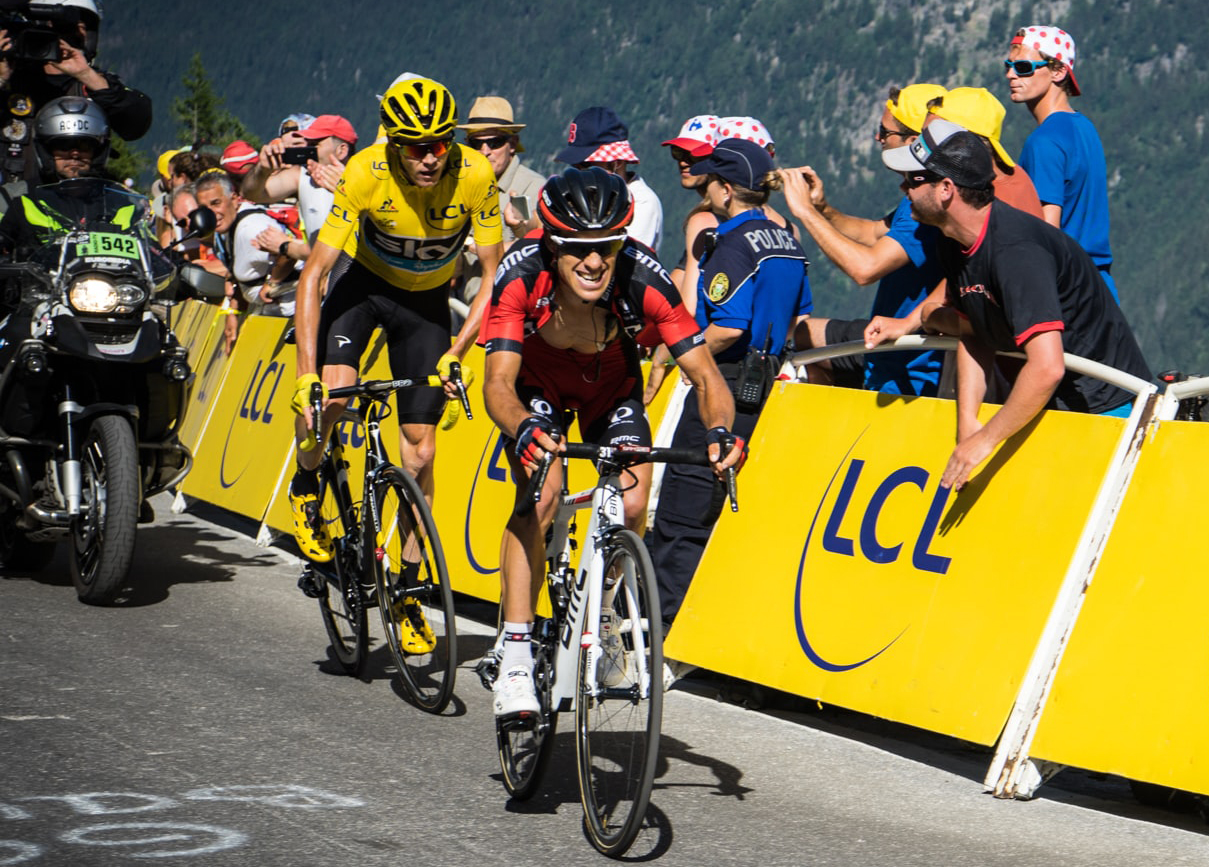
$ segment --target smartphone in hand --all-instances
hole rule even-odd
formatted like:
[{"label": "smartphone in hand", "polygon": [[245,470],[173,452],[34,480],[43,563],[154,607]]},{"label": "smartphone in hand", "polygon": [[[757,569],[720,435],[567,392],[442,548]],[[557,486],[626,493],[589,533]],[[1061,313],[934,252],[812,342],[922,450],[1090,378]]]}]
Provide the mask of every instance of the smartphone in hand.
[{"label": "smartphone in hand", "polygon": [[521,220],[527,222],[530,218],[530,211],[529,202],[527,196],[520,196],[510,195],[510,204],[519,216]]},{"label": "smartphone in hand", "polygon": [[306,166],[309,160],[318,161],[317,146],[311,145],[312,146],[294,147],[288,147],[283,150],[280,158],[282,163],[286,165],[293,165]]}]

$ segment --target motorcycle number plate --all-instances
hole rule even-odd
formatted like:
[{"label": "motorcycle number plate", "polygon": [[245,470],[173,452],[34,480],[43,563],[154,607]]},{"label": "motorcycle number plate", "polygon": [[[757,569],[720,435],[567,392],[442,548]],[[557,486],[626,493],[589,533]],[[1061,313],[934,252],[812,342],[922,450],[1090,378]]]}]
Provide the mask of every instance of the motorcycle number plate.
[{"label": "motorcycle number plate", "polygon": [[132,237],[120,234],[91,232],[87,241],[78,243],[77,254],[83,256],[112,256],[135,259],[139,258],[138,246],[136,240]]}]

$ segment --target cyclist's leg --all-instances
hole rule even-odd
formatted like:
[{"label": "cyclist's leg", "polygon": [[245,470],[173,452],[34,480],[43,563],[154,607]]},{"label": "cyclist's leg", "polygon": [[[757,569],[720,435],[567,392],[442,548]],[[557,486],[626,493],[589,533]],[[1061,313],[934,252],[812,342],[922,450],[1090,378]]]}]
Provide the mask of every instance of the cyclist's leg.
[{"label": "cyclist's leg", "polygon": [[[394,377],[416,379],[435,373],[438,359],[449,350],[451,338],[448,285],[443,285],[434,289],[414,292],[397,292],[388,299],[383,297],[379,306],[380,320],[386,333],[391,370]],[[443,389],[435,387],[417,387],[396,394],[400,432],[400,465],[416,479],[431,503],[434,491],[432,466],[436,450],[436,425],[446,402]]]},{"label": "cyclist's leg", "polygon": [[[579,414],[579,424],[585,440],[601,445],[632,445],[649,446],[652,441],[651,429],[642,398],[642,378],[641,367],[635,346],[627,341],[622,344],[620,352],[610,353],[602,365],[600,381],[613,383],[612,387],[600,389],[582,404]],[[639,464],[625,470],[623,500],[627,527],[641,536],[645,534],[647,510],[653,470],[651,464]]]},{"label": "cyclist's leg", "polygon": [[[545,534],[556,514],[562,483],[562,463],[556,462],[551,467],[544,484],[540,501],[530,513],[520,518],[512,513],[505,527],[500,554],[501,588],[501,617],[504,637],[494,700],[495,715],[503,717],[538,712],[539,705],[534,686],[531,635],[537,600],[545,573]],[[547,400],[540,385],[517,383],[518,396],[534,415],[542,416],[561,427],[562,413]],[[503,449],[516,483],[516,503],[520,502],[531,476],[515,453],[513,439],[505,437]]]},{"label": "cyclist's leg", "polygon": [[[358,279],[364,269],[354,265],[332,288],[325,299],[321,312],[316,353],[322,380],[329,389],[355,383],[360,358],[375,326],[372,310],[367,306],[365,284]],[[297,449],[297,469],[290,486],[290,499],[294,520],[295,540],[306,557],[317,562],[328,562],[333,555],[333,544],[319,515],[317,470],[323,453],[322,444],[343,412],[348,401],[329,401],[323,412],[318,447],[305,451]],[[305,421],[299,417],[295,422],[297,443],[301,443],[306,435]]]}]

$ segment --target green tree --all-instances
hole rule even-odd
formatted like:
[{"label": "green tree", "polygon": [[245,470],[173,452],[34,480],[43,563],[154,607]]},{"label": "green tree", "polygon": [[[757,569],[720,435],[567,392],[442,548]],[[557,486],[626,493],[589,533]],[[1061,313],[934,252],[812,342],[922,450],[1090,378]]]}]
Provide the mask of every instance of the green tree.
[{"label": "green tree", "polygon": [[145,152],[119,138],[114,136],[111,143],[111,152],[107,165],[107,174],[120,182],[132,177],[136,182],[141,181],[150,167],[150,159]]},{"label": "green tree", "polygon": [[180,141],[192,144],[196,143],[222,146],[236,139],[244,139],[257,148],[260,141],[253,136],[241,120],[224,108],[224,99],[216,93],[201,59],[200,53],[195,53],[182,80],[185,97],[173,99],[172,114],[178,125],[178,137]]}]

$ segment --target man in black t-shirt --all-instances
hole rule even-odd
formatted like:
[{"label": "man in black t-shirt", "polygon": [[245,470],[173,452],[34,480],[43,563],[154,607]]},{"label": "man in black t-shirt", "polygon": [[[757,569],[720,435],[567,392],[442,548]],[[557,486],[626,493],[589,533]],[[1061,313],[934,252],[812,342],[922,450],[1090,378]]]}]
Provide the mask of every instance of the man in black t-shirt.
[{"label": "man in black t-shirt", "polygon": [[[913,216],[922,223],[938,227],[945,236],[937,248],[948,284],[945,306],[960,314],[962,339],[958,354],[958,442],[942,477],[942,485],[959,488],[998,445],[1047,408],[1126,416],[1133,400],[1130,392],[1094,378],[1066,371],[1062,352],[1085,357],[1149,381],[1151,375],[1131,330],[1090,257],[1073,239],[1045,222],[994,199],[991,158],[977,136],[948,121],[934,121],[913,144],[882,153],[885,165],[904,176],[902,187],[910,199]],[[977,419],[996,351],[1024,351],[1026,359],[1002,408],[984,425]]]}]

